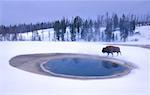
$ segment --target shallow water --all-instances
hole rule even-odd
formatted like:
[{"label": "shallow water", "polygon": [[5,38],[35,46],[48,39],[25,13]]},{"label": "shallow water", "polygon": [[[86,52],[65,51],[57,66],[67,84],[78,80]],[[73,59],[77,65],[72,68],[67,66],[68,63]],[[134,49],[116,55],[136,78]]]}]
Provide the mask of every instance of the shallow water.
[{"label": "shallow water", "polygon": [[128,69],[128,68],[122,65],[115,63],[109,62],[111,61],[106,61],[98,59],[82,58],[77,57],[69,58],[66,57],[64,58],[53,59],[47,62],[47,63],[43,65],[45,69],[50,70],[48,71],[52,72],[56,74],[59,74],[75,76],[107,76],[116,74],[121,73]]}]

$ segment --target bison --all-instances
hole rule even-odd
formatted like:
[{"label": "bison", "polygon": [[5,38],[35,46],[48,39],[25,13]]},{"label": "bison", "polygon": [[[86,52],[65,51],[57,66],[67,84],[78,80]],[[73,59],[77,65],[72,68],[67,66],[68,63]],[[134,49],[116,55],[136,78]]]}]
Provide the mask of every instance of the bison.
[{"label": "bison", "polygon": [[113,52],[114,54],[116,51],[118,57],[119,52],[121,54],[120,48],[119,47],[111,46],[107,46],[102,49],[102,53],[107,53],[109,55],[110,52],[113,56]]}]

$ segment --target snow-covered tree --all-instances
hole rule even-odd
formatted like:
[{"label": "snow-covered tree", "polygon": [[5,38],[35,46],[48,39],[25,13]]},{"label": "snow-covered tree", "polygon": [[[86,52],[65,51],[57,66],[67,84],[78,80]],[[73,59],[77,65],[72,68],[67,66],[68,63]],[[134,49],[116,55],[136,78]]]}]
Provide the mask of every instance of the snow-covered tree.
[{"label": "snow-covered tree", "polygon": [[82,24],[82,19],[78,16],[77,15],[74,19],[74,27],[76,28],[78,35],[78,41],[79,39],[80,31]]},{"label": "snow-covered tree", "polygon": [[70,31],[71,37],[71,41],[76,41],[76,35],[75,26],[72,22],[70,25]]},{"label": "snow-covered tree", "polygon": [[109,42],[111,41],[112,37],[112,31],[113,33],[112,24],[112,20],[110,19],[108,19],[105,32],[106,37],[106,41]]},{"label": "snow-covered tree", "polygon": [[64,36],[64,35],[66,32],[67,24],[65,19],[64,17],[61,21],[61,26],[60,26],[61,28],[61,32],[60,33],[62,41],[65,41]]},{"label": "snow-covered tree", "polygon": [[117,14],[114,14],[113,19],[113,31],[114,29],[115,31],[118,26],[118,21],[119,23]]},{"label": "snow-covered tree", "polygon": [[55,21],[54,26],[53,25],[56,36],[56,38],[59,42],[60,38],[60,33],[61,35],[60,30],[61,26],[60,28],[60,22],[59,21]]},{"label": "snow-covered tree", "polygon": [[120,28],[120,32],[121,40],[123,40],[125,42],[129,34],[129,30],[130,24],[128,20],[125,16],[124,13],[122,17],[120,20],[120,26],[119,24]]},{"label": "snow-covered tree", "polygon": [[81,31],[81,39],[87,40],[88,30],[88,26],[89,28],[88,23],[88,21],[86,19],[83,23],[83,25]]}]

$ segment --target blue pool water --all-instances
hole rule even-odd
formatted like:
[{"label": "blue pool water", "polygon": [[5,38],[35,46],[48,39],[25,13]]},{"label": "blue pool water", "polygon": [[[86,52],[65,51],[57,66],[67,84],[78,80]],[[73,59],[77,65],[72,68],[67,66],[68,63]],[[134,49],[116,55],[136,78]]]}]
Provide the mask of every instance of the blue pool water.
[{"label": "blue pool water", "polygon": [[75,57],[71,58],[73,57],[66,57],[62,58],[52,59],[45,64],[43,64],[43,67],[47,70],[48,70],[53,73],[58,74],[66,75],[77,76],[107,76],[116,74],[121,73],[128,69],[128,68],[122,65],[108,61],[97,59]]}]

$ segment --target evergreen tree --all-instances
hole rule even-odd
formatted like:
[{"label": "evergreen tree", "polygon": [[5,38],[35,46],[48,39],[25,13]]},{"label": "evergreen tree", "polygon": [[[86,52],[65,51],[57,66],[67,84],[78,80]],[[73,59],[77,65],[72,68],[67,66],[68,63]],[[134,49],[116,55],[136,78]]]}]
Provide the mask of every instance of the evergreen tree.
[{"label": "evergreen tree", "polygon": [[76,41],[76,34],[75,27],[74,23],[71,23],[70,26],[70,31],[71,37],[71,41]]},{"label": "evergreen tree", "polygon": [[60,28],[60,22],[59,21],[55,21],[54,25],[54,29],[56,36],[56,38],[59,42],[60,38],[60,33],[61,35],[60,30],[61,26]]},{"label": "evergreen tree", "polygon": [[12,41],[17,41],[17,35],[18,37],[17,30],[17,26],[15,24],[12,28],[13,33],[14,32],[12,37]]},{"label": "evergreen tree", "polygon": [[114,43],[115,39],[115,36],[113,32],[112,36],[112,40]]},{"label": "evergreen tree", "polygon": [[118,26],[118,17],[116,13],[113,17],[113,30],[117,30],[116,29]]},{"label": "evergreen tree", "polygon": [[113,33],[112,26],[112,20],[110,19],[108,19],[105,32],[106,36],[106,41],[109,42],[111,41],[112,37],[112,31]]},{"label": "evergreen tree", "polygon": [[81,32],[81,39],[87,40],[88,28],[88,21],[86,19],[83,23],[83,26]]},{"label": "evergreen tree", "polygon": [[66,32],[67,24],[65,19],[64,17],[61,21],[61,34],[60,32],[62,41],[65,41],[64,36],[64,35]]},{"label": "evergreen tree", "polygon": [[129,32],[129,25],[130,27],[128,19],[126,18],[124,14],[123,14],[122,18],[120,20],[120,32],[121,40],[123,40],[125,42],[128,36]]},{"label": "evergreen tree", "polygon": [[77,31],[78,35],[78,39],[79,41],[80,29],[82,25],[82,19],[78,16],[77,15],[74,19],[74,25]]},{"label": "evergreen tree", "polygon": [[40,25],[40,27],[42,30],[42,40],[44,40],[44,33],[43,29],[45,29],[45,27],[43,21]]},{"label": "evergreen tree", "polygon": [[95,40],[98,40],[96,41],[100,40],[100,23],[97,21],[95,21],[94,24],[95,34],[94,32],[95,36]]},{"label": "evergreen tree", "polygon": [[115,41],[118,41],[118,35],[116,33],[115,37]]},{"label": "evergreen tree", "polygon": [[93,29],[93,24],[92,20],[89,20],[88,23],[88,41],[91,41],[92,40],[94,36],[92,35],[94,34],[93,31],[92,27]]},{"label": "evergreen tree", "polygon": [[130,35],[132,36],[134,32],[135,28],[135,20],[132,20],[130,23]]},{"label": "evergreen tree", "polygon": [[105,34],[106,33],[102,32],[101,37],[102,41],[105,41]]}]

